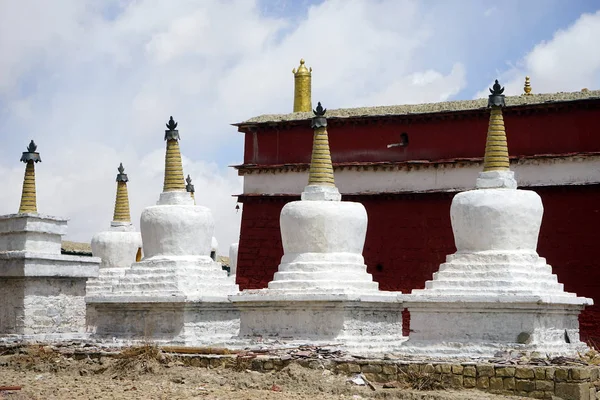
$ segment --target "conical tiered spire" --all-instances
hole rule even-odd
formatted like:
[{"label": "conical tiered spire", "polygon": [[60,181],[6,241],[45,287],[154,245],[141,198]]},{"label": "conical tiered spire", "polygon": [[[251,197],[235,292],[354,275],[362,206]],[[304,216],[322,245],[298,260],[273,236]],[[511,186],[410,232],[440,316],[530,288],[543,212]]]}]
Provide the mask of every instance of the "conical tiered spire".
[{"label": "conical tiered spire", "polygon": [[488,107],[491,107],[491,112],[487,137],[484,161],[484,172],[493,171],[509,171],[509,160],[507,142],[502,112],[502,108],[505,104],[503,92],[505,92],[496,79],[492,89],[490,89],[491,95],[489,96]]},{"label": "conical tiered spire", "polygon": [[311,126],[314,130],[314,135],[308,185],[329,186],[335,186],[333,169],[328,139],[328,134],[326,129],[327,125],[327,121],[325,117],[326,109],[323,108],[319,101],[317,108],[313,111],[315,115],[312,120]]},{"label": "conical tiered spire", "polygon": [[304,59],[300,59],[300,65],[297,70],[293,68],[294,79],[295,77],[294,96],[294,101],[293,112],[310,112],[312,108],[311,95],[311,78],[312,68],[308,69],[305,65]]},{"label": "conical tiered spire", "polygon": [[189,174],[188,175],[186,179],[186,191],[189,192],[192,198],[193,200],[194,198],[194,205],[195,203],[195,189],[193,183],[192,185],[192,180]]},{"label": "conical tiered spire", "polygon": [[163,192],[178,191],[185,191],[185,185],[180,150],[178,141],[179,139],[179,134],[177,129],[177,124],[171,115],[169,122],[165,125],[169,128],[165,132],[165,140],[167,141],[165,163],[165,170]]},{"label": "conical tiered spire", "polygon": [[36,192],[34,163],[42,161],[37,151],[37,146],[32,139],[27,149],[27,152],[23,152],[20,161],[26,163],[26,167],[23,184],[21,201],[19,209],[19,213],[37,213]]},{"label": "conical tiered spire", "polygon": [[131,222],[129,203],[127,186],[128,178],[127,174],[124,173],[124,168],[121,162],[118,168],[119,175],[118,173],[116,180],[117,184],[117,191],[115,204],[114,211],[113,222]]}]

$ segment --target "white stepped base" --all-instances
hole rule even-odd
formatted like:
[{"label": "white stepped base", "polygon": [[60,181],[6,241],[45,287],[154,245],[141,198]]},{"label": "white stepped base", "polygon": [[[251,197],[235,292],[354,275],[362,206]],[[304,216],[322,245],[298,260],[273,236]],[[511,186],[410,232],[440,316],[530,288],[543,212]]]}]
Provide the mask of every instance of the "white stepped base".
[{"label": "white stepped base", "polygon": [[109,340],[122,343],[130,343],[141,342],[150,340],[156,343],[166,345],[199,346],[221,346],[228,345],[238,335],[240,322],[238,310],[225,298],[217,299],[206,298],[199,301],[187,302],[180,299],[171,299],[157,298],[155,302],[100,302],[88,303],[88,310],[94,313],[94,320],[88,328],[96,340]]},{"label": "white stepped base", "polygon": [[347,253],[302,253],[300,254],[285,254],[272,281],[268,285],[268,289],[304,293],[308,291],[322,291],[330,293],[378,292],[378,283],[373,281],[372,275],[367,273],[363,256],[359,254]]},{"label": "white stepped base", "polygon": [[580,341],[579,334],[578,315],[589,300],[584,298],[557,296],[516,296],[512,295],[500,296],[439,295],[433,294],[427,295],[425,290],[418,295],[404,296],[404,304],[410,313],[410,334],[409,339],[401,350],[401,354],[441,357],[494,357],[499,352],[521,351],[552,355],[574,355],[588,347]]},{"label": "white stepped base", "polygon": [[545,259],[540,257],[533,251],[483,251],[470,253],[458,253],[447,256],[447,262],[441,265],[439,271],[434,273],[433,280],[427,281],[423,290],[413,290],[412,294],[434,295],[477,295],[485,293],[487,295],[551,295],[555,297],[562,297],[575,298],[576,294],[564,292],[564,287],[558,281],[550,266],[546,264]]},{"label": "white stepped base", "polygon": [[86,296],[96,296],[111,293],[115,285],[118,283],[120,278],[124,276],[129,267],[127,268],[100,268],[98,278],[89,278],[86,285]]},{"label": "white stepped base", "polygon": [[153,302],[152,298],[174,296],[183,298],[187,301],[192,301],[208,296],[224,297],[239,292],[238,286],[227,276],[227,272],[223,270],[220,263],[214,261],[208,256],[170,256],[172,257],[146,259],[132,265],[119,280],[110,296],[115,299],[120,298],[124,301],[131,301],[131,297],[144,297]]},{"label": "white stepped base", "polygon": [[381,293],[369,295],[325,294],[298,295],[269,290],[245,291],[237,296],[230,296],[230,299],[240,311],[240,328],[239,337],[240,341],[256,339],[266,340],[275,339],[279,342],[313,344],[340,344],[343,348],[357,352],[383,353],[397,350],[406,338],[402,336],[402,304],[395,293]]}]

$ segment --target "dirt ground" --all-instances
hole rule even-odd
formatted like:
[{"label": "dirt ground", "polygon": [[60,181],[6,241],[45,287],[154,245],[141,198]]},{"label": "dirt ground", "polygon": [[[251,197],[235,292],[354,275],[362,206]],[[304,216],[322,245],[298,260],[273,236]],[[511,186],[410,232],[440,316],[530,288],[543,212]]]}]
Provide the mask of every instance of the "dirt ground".
[{"label": "dirt ground", "polygon": [[238,371],[228,368],[206,368],[186,366],[181,362],[160,354],[131,356],[122,358],[86,358],[79,360],[52,351],[36,349],[19,354],[0,355],[0,386],[20,386],[20,390],[0,390],[0,399],[24,400],[77,399],[200,399],[264,400],[277,399],[293,400],[306,399],[394,399],[485,400],[518,399],[518,397],[497,396],[477,391],[417,391],[404,388],[385,388],[379,383],[374,390],[347,382],[348,377],[334,374],[326,370],[313,370],[292,363],[280,371],[265,373],[247,370]]}]

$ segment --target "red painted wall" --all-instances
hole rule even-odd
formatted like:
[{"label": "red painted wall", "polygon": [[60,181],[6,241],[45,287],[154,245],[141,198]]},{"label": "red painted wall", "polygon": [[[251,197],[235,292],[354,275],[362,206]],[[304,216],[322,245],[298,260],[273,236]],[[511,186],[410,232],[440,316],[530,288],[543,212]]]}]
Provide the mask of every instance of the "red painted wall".
[{"label": "red painted wall", "polygon": [[[366,162],[424,160],[437,160],[453,158],[469,158],[482,157],[488,125],[489,114],[485,111],[456,113],[464,118],[457,119],[420,120],[415,117],[380,119],[361,124],[330,120],[328,130],[333,162]],[[506,109],[505,118],[510,154],[517,156],[541,154],[561,154],[573,152],[589,152],[600,151],[600,141],[597,134],[597,123],[600,119],[600,101],[588,102],[589,109],[558,108],[530,113],[517,114],[516,109]],[[254,133],[245,133],[244,164],[262,164],[310,163],[313,133],[309,121],[300,125],[276,128],[260,128]],[[409,135],[409,146],[387,149],[387,144],[398,143],[403,132]]]},{"label": "red painted wall", "polygon": [[[369,221],[364,253],[368,270],[380,284],[381,290],[396,290],[406,293],[415,288],[423,288],[425,281],[430,279],[447,255],[455,251],[453,236],[450,223],[449,211],[453,193],[424,193],[386,196],[344,196],[345,200],[361,201],[367,210]],[[535,188],[544,202],[545,212],[538,248],[539,254],[547,259],[567,291],[575,292],[579,295],[594,298],[596,305],[585,310],[580,319],[582,336],[600,344],[600,256],[598,249],[597,232],[600,228],[600,185]],[[289,197],[262,199],[247,197],[239,199],[244,202],[239,252],[237,279],[241,289],[262,288],[271,280],[283,253],[279,228],[279,214],[285,202],[298,199]]]}]

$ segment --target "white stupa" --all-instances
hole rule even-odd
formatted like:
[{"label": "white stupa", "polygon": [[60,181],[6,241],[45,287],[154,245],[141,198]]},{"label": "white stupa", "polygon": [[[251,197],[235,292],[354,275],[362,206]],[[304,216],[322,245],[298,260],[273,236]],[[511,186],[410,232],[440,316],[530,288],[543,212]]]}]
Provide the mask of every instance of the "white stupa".
[{"label": "white stupa", "polygon": [[165,139],[167,143],[164,186],[157,205],[148,207],[141,214],[141,227],[144,258],[131,266],[121,278],[111,294],[95,300],[98,313],[97,334],[101,336],[113,336],[121,338],[151,338],[165,342],[196,345],[213,344],[237,334],[239,321],[237,311],[228,303],[227,296],[238,292],[238,287],[230,280],[220,264],[209,257],[214,228],[214,221],[208,208],[195,205],[195,201],[186,190],[179,146],[177,124],[171,117],[165,133]]},{"label": "white stupa", "polygon": [[536,249],[543,212],[542,202],[538,194],[532,191],[518,190],[514,174],[509,168],[508,151],[502,113],[504,102],[503,90],[496,80],[489,102],[491,113],[483,170],[476,182],[476,189],[457,194],[453,199],[450,212],[457,252],[449,257],[422,290],[413,290],[411,295],[404,297],[410,316],[411,333],[403,352],[439,356],[478,356],[489,357],[507,351],[539,352],[543,354],[575,354],[586,347],[579,339],[578,315],[585,305],[592,305],[592,300],[566,292],[544,259],[538,256]]},{"label": "white stupa", "polygon": [[50,216],[38,213],[35,174],[35,163],[42,162],[33,139],[20,159],[26,164],[20,207],[17,214],[0,216],[0,341],[9,340],[16,340],[22,343],[30,340],[46,342],[86,338],[86,280],[97,277],[100,259],[96,257],[77,256],[61,254],[61,237],[67,233],[67,219]]},{"label": "white stupa", "polygon": [[325,111],[319,103],[311,124],[315,130],[309,182],[301,196],[301,200],[286,204],[281,212],[280,223],[284,255],[272,281],[268,285],[268,289],[250,290],[229,298],[241,309],[240,337],[250,339],[254,337],[287,339],[291,341],[330,342],[342,343],[353,350],[388,351],[399,345],[403,339],[402,333],[401,303],[395,294],[378,291],[378,285],[367,272],[362,254],[367,228],[367,215],[364,206],[359,203],[341,201],[341,196],[335,185],[326,127]]},{"label": "white stupa", "polygon": [[101,258],[99,278],[87,280],[87,298],[104,293],[110,293],[120,277],[124,275],[126,270],[141,256],[142,242],[141,234],[137,232],[131,222],[127,184],[128,178],[121,163],[118,168],[117,183],[117,191],[114,209],[113,218],[110,224],[110,230],[99,233],[93,236],[91,243],[92,255]]}]

